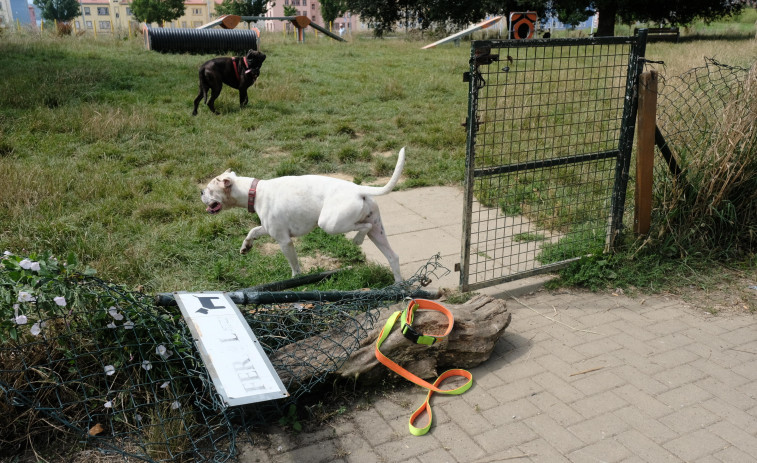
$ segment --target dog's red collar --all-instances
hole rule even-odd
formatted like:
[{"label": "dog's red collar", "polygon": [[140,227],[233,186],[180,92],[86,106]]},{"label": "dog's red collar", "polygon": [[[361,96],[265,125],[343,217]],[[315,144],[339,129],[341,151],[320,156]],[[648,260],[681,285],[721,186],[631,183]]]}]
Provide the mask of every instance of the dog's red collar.
[{"label": "dog's red collar", "polygon": [[253,179],[248,195],[248,212],[253,213],[255,212],[254,208],[254,204],[256,195],[256,191],[257,185],[259,181],[258,179]]}]

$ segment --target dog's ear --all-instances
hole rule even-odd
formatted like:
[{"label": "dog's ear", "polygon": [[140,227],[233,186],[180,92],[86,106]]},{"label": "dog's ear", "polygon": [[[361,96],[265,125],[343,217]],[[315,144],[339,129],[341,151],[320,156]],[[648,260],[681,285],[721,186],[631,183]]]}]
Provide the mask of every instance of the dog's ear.
[{"label": "dog's ear", "polygon": [[224,174],[233,173],[231,168],[228,169],[224,172]]},{"label": "dog's ear", "polygon": [[224,185],[224,189],[227,190],[231,189],[232,184],[233,184],[232,180],[227,177],[222,179],[223,185]]}]

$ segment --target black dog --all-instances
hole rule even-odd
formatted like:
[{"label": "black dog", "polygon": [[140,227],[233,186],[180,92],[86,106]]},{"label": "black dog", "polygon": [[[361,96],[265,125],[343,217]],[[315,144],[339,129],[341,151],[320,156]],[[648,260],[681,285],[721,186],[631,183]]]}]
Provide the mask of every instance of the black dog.
[{"label": "black dog", "polygon": [[[213,113],[218,114],[214,107],[214,103],[221,91],[224,84],[239,90],[240,108],[248,103],[247,89],[254,84],[259,76],[261,66],[267,55],[250,49],[244,57],[220,58],[211,59],[203,64],[199,70],[199,93],[194,102],[193,116],[197,114],[199,102],[204,98],[208,106]],[[212,91],[208,101],[208,90]]]}]

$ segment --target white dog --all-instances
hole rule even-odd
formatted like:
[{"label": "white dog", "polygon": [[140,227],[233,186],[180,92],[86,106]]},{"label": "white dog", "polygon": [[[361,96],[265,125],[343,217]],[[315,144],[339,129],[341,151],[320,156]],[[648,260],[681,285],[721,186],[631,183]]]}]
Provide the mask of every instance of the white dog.
[{"label": "white dog", "polygon": [[239,251],[243,254],[250,250],[254,239],[268,234],[277,241],[291,268],[293,277],[301,272],[292,239],[309,233],[317,226],[330,234],[337,234],[358,231],[352,242],[360,245],[367,235],[388,260],[396,282],[401,280],[399,258],[390,247],[382,223],[378,206],[372,197],[389,193],[399,181],[405,161],[405,151],[403,147],[399,153],[398,160],[391,178],[384,187],[361,186],[344,180],[317,175],[289,176],[266,180],[238,176],[230,169],[212,180],[201,193],[201,198],[209,213],[214,214],[231,207],[245,207],[251,212],[257,212],[262,224],[249,231]]}]

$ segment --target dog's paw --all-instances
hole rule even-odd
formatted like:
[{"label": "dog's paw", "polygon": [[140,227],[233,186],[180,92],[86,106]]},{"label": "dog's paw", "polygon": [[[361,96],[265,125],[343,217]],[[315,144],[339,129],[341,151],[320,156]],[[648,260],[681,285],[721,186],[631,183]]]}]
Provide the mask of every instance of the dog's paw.
[{"label": "dog's paw", "polygon": [[240,249],[240,254],[245,254],[249,252],[252,247],[252,244],[245,241]]}]

